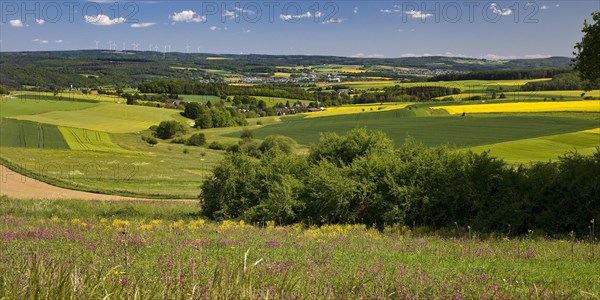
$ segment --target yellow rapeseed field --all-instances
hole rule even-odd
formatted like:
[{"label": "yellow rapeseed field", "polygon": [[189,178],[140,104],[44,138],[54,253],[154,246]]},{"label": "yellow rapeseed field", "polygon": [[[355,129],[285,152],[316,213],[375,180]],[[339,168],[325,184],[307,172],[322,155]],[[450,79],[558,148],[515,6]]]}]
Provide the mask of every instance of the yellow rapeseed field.
[{"label": "yellow rapeseed field", "polygon": [[583,133],[588,133],[599,134],[600,136],[600,127],[598,128],[597,128],[581,131]]},{"label": "yellow rapeseed field", "polygon": [[554,112],[567,111],[590,112],[600,112],[600,100],[592,100],[590,101],[574,101],[552,102],[530,102],[508,103],[481,104],[463,105],[439,106],[431,108],[438,109],[443,109],[447,111],[451,114],[474,113],[494,113],[517,112]]},{"label": "yellow rapeseed field", "polygon": [[393,104],[389,104],[365,105],[361,105],[343,106],[326,108],[325,111],[306,113],[306,118],[310,118],[330,116],[349,114],[364,113],[380,111],[387,110],[400,109],[405,108],[409,104],[399,103],[395,103]]}]

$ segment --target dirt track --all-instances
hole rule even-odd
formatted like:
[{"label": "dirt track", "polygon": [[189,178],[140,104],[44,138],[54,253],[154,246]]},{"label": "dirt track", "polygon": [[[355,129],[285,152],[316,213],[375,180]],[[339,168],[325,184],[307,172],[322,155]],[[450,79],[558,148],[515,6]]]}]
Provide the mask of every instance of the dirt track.
[{"label": "dirt track", "polygon": [[28,177],[24,176],[9,169],[4,166],[0,165],[0,195],[5,195],[14,199],[69,199],[92,200],[139,200],[136,198],[98,194],[78,191],[66,189],[50,185]]}]

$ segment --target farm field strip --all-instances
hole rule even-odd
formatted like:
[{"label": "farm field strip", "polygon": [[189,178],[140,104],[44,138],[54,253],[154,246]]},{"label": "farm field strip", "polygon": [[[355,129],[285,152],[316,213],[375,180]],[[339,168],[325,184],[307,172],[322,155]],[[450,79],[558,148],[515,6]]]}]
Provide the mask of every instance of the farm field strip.
[{"label": "farm field strip", "polygon": [[9,119],[0,119],[0,147],[7,147],[29,148],[50,149],[69,149],[68,145],[64,139],[61,133],[56,126],[25,121],[20,121]]},{"label": "farm field strip", "polygon": [[532,113],[539,112],[567,112],[571,111],[594,112],[600,113],[600,101],[596,100],[592,100],[588,101],[574,101],[552,102],[532,102],[510,103],[477,104],[467,105],[434,106],[433,109],[443,109],[447,111],[451,114],[474,113],[499,113],[522,112],[528,112]]},{"label": "farm field strip", "polygon": [[138,132],[149,128],[150,126],[159,124],[162,121],[174,119],[185,122],[185,118],[179,115],[179,111],[170,109],[147,107],[118,104],[103,103],[94,107],[76,111],[56,111],[33,115],[16,116],[15,118],[21,120],[26,120],[61,126],[101,131],[113,133]]},{"label": "farm field strip", "polygon": [[108,133],[104,132],[90,130],[77,128],[63,127],[58,127],[68,145],[73,150],[105,151],[110,152],[130,152],[113,143]]},{"label": "farm field strip", "polygon": [[323,111],[306,113],[302,114],[307,118],[314,118],[332,116],[351,114],[364,113],[368,113],[386,110],[386,111],[398,109],[402,109],[406,107],[411,104],[403,103],[386,103],[382,105],[375,105],[371,104],[367,105],[353,105],[333,107],[328,107]]}]

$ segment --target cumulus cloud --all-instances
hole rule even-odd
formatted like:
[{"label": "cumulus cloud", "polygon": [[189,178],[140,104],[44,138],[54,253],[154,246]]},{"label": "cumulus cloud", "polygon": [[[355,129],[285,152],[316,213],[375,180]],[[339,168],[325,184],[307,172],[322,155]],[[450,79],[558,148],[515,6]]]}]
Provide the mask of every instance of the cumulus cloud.
[{"label": "cumulus cloud", "polygon": [[197,13],[191,10],[185,10],[178,13],[174,13],[174,14],[170,16],[170,19],[175,22],[186,22],[201,23],[206,22],[207,17],[198,15]]},{"label": "cumulus cloud", "polygon": [[35,19],[36,24],[41,25],[45,23],[45,20],[41,19]]},{"label": "cumulus cloud", "polygon": [[411,10],[403,12],[405,13],[405,14],[410,16],[413,18],[425,19],[433,16],[433,14],[428,13],[424,13],[421,11]]},{"label": "cumulus cloud", "polygon": [[59,44],[65,42],[61,39],[57,39],[59,40],[55,40],[55,43]]},{"label": "cumulus cloud", "polygon": [[[303,18],[309,18],[313,16],[308,10],[306,13],[298,15],[287,15],[281,14],[279,18],[285,21],[296,21]],[[317,18],[321,16],[321,12],[316,12],[315,15]]]},{"label": "cumulus cloud", "polygon": [[96,16],[87,16],[89,15],[84,16],[84,19],[86,23],[98,26],[109,26],[123,23],[127,20],[126,19],[121,17],[112,19],[106,15],[100,14]]},{"label": "cumulus cloud", "polygon": [[211,26],[210,29],[212,31],[214,31],[218,29],[218,27],[216,26]]},{"label": "cumulus cloud", "polygon": [[507,8],[508,9],[502,9],[496,4],[498,3],[491,3],[489,6],[493,13],[504,16],[510,15],[512,14],[512,10]]},{"label": "cumulus cloud", "polygon": [[23,22],[19,19],[13,19],[15,20],[10,20],[9,22],[10,26],[15,27],[23,27]]},{"label": "cumulus cloud", "polygon": [[358,14],[359,10],[359,8],[358,7],[354,7],[353,9],[353,13],[356,14]]},{"label": "cumulus cloud", "polygon": [[241,14],[251,15],[255,15],[257,13],[254,11],[250,10],[239,7],[235,7],[231,10],[225,10],[222,15],[225,17],[228,17],[232,19],[239,18],[237,17]]},{"label": "cumulus cloud", "polygon": [[49,42],[50,41],[46,40],[35,38],[37,39],[33,39],[32,42],[37,43],[44,44],[48,44]]},{"label": "cumulus cloud", "polygon": [[539,8],[542,10],[546,10],[550,8],[549,7],[545,5],[543,5]]},{"label": "cumulus cloud", "polygon": [[145,22],[141,23],[135,23],[130,26],[132,28],[144,28],[156,25],[156,23],[152,22]]}]

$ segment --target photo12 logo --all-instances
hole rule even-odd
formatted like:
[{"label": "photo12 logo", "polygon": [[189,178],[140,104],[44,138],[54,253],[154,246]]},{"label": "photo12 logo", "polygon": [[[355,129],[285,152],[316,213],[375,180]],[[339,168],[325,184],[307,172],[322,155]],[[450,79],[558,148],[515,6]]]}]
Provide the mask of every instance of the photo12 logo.
[{"label": "photo12 logo", "polygon": [[[241,1],[237,2],[229,1],[216,2],[212,1],[169,1],[173,3],[182,2],[188,3],[188,8],[180,11],[172,12],[168,17],[169,21],[173,23],[183,22],[188,23],[204,23],[210,21],[242,23],[257,23],[263,21],[274,23],[279,20],[288,23],[296,23],[303,20],[326,24],[335,23],[340,23],[342,19],[337,18],[340,8],[337,2],[319,2]],[[14,27],[20,27],[29,22],[44,23],[57,23],[63,21],[72,23],[79,19],[94,25],[111,25],[123,23],[140,23],[140,11],[143,3],[116,1],[112,2],[106,1],[89,2],[67,1],[2,1],[0,5],[0,17],[2,23],[9,23]],[[157,4],[164,4],[163,0]]]},{"label": "photo12 logo", "polygon": [[2,23],[9,23],[15,27],[19,27],[28,22],[34,21],[38,24],[45,23],[57,23],[63,21],[67,21],[73,23],[78,18],[83,18],[86,22],[98,25],[109,25],[128,22],[129,23],[135,23],[140,22],[136,17],[140,9],[138,3],[132,2],[113,2],[109,3],[103,2],[54,1],[2,1],[0,4],[0,18]]},{"label": "photo12 logo", "polygon": [[467,1],[460,2],[448,1],[422,1],[416,2],[413,1],[409,2],[398,2],[389,9],[381,9],[381,13],[398,14],[402,15],[402,22],[406,23],[412,20],[418,20],[424,23],[430,22],[439,23],[450,23],[465,22],[474,23],[480,20],[490,23],[496,23],[502,20],[510,20],[516,23],[537,23],[540,21],[535,17],[543,7],[534,2],[489,2]]}]

